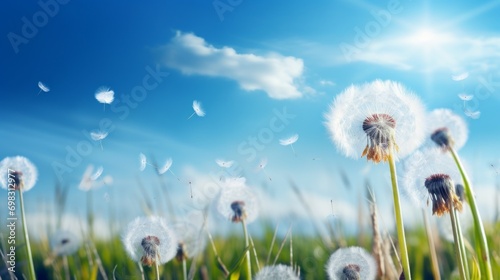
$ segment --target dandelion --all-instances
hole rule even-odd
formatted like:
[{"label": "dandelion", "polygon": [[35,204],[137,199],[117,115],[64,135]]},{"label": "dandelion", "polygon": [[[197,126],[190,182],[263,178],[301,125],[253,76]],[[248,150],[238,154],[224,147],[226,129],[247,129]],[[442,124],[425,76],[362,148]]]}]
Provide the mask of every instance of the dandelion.
[{"label": "dandelion", "polygon": [[429,113],[427,117],[427,135],[429,135],[424,145],[427,146],[440,146],[445,152],[448,148],[453,147],[457,150],[461,149],[465,144],[467,140],[468,134],[467,124],[465,122],[461,117],[455,114],[451,110],[445,109],[436,109]]},{"label": "dandelion", "polygon": [[102,87],[98,88],[95,94],[95,99],[96,97],[97,101],[104,104],[104,109],[105,111],[105,106],[106,104],[110,104],[113,102],[114,98],[114,91],[107,87]]},{"label": "dandelion", "polygon": [[39,95],[42,91],[45,92],[49,92],[50,90],[50,88],[46,85],[40,81],[38,83],[39,90],[40,89],[37,95]]},{"label": "dandelion", "polygon": [[424,109],[419,99],[397,82],[376,80],[362,85],[353,85],[349,87],[336,97],[329,111],[325,115],[327,128],[333,141],[339,150],[348,157],[357,158],[366,156],[368,160],[376,163],[388,161],[390,170],[397,231],[404,273],[407,279],[411,279],[410,268],[402,218],[395,163],[397,156],[404,157],[408,155],[422,143],[425,135],[423,124],[425,124]]},{"label": "dandelion", "polygon": [[28,232],[27,227],[27,222],[25,217],[23,193],[33,188],[37,180],[38,174],[37,168],[35,166],[30,160],[22,156],[18,156],[14,157],[7,157],[0,161],[0,183],[2,187],[10,192],[17,191],[19,192],[19,202],[23,232],[26,244],[26,252],[28,259],[28,265],[32,279],[36,279],[36,277]]},{"label": "dandelion", "polygon": [[80,239],[76,235],[69,231],[65,230],[59,230],[51,237],[50,241],[52,253],[56,256],[66,256],[71,255],[77,252],[81,244]]},{"label": "dandelion", "polygon": [[171,260],[176,256],[178,240],[172,229],[168,227],[163,219],[157,216],[147,217],[148,218],[139,217],[129,223],[125,232],[122,238],[122,241],[129,257],[136,262],[142,263],[142,265],[155,266],[157,273],[157,277],[159,280],[158,266]]},{"label": "dandelion", "polygon": [[375,279],[377,269],[375,260],[367,251],[360,247],[350,247],[346,248],[341,248],[336,250],[330,257],[326,266],[326,270],[328,275],[331,280],[371,280]]},{"label": "dandelion", "polygon": [[99,141],[101,148],[101,150],[103,150],[102,141],[104,139],[108,136],[108,132],[100,131],[93,131],[89,133],[93,141]]},{"label": "dandelion", "polygon": [[294,151],[293,144],[298,140],[299,136],[298,134],[295,134],[289,137],[284,139],[280,139],[279,141],[281,145],[286,146],[290,145],[295,156],[296,156],[295,149]]},{"label": "dandelion", "polygon": [[176,258],[178,261],[182,262],[183,266],[183,271],[184,279],[187,279],[187,268],[186,263],[187,259],[193,258],[202,252],[206,245],[206,241],[205,236],[203,233],[203,223],[198,224],[185,220],[180,222],[173,224],[173,229],[178,237],[178,245],[177,249]]},{"label": "dandelion", "polygon": [[279,265],[269,266],[263,267],[255,276],[255,280],[300,280],[299,276],[297,274],[292,267],[286,265],[278,264]]},{"label": "dandelion", "polygon": [[[235,223],[241,222],[243,229],[245,244],[245,248],[249,248],[250,244],[247,229],[247,224],[255,220],[258,215],[257,198],[253,191],[249,187],[245,185],[245,178],[232,178],[226,180],[224,185],[221,189],[216,204],[217,210],[223,217],[230,220]],[[246,274],[247,279],[251,279],[251,269],[250,250],[248,249],[245,256],[247,269],[246,270],[247,276]]]},{"label": "dandelion", "polygon": [[196,115],[200,117],[204,117],[205,116],[205,112],[204,111],[201,107],[201,103],[194,99],[192,107],[194,111],[188,118],[189,119],[196,114]]}]

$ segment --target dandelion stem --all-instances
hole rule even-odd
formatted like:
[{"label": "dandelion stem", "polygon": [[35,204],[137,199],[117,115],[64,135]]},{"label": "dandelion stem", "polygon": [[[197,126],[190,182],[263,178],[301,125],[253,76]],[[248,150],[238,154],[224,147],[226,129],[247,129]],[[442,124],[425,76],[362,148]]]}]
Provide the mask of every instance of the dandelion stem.
[{"label": "dandelion stem", "polygon": [[398,187],[396,170],[394,157],[393,156],[393,149],[391,148],[388,158],[391,176],[391,180],[393,193],[394,206],[395,212],[397,229],[398,239],[402,263],[405,279],[411,280],[410,267],[407,248],[405,236],[403,219],[401,211],[399,191]]},{"label": "dandelion stem", "polygon": [[463,180],[466,197],[472,213],[474,222],[475,239],[479,241],[480,249],[478,253],[479,258],[479,262],[481,266],[482,274],[487,280],[491,280],[493,279],[488,246],[486,236],[480,215],[477,206],[475,198],[470,185],[468,177],[458,156],[458,155],[454,149],[450,147],[449,150],[461,174],[462,180]]},{"label": "dandelion stem", "polygon": [[24,206],[23,196],[22,189],[19,189],[19,192],[20,206],[22,223],[23,227],[23,231],[26,244],[26,249],[28,257],[28,262],[30,273],[32,277],[31,279],[36,279],[35,269],[34,267],[31,249],[29,237],[28,232],[25,215]]},{"label": "dandelion stem", "polygon": [[138,262],[138,266],[141,273],[141,279],[144,280],[145,280],[144,270],[142,266],[141,262]]},{"label": "dandelion stem", "polygon": [[455,216],[456,216],[457,232],[459,237],[461,254],[462,254],[463,258],[463,262],[464,268],[466,274],[466,278],[469,279],[470,277],[470,273],[468,265],[467,254],[464,242],[464,239],[461,227],[460,220],[458,215],[458,211],[455,209],[454,208]]},{"label": "dandelion stem", "polygon": [[158,261],[155,261],[155,265],[156,277],[157,280],[160,280],[160,276],[159,267]]},{"label": "dandelion stem", "polygon": [[186,258],[182,258],[183,274],[183,279],[186,280],[187,280],[187,267]]},{"label": "dandelion stem", "polygon": [[65,274],[65,279],[70,279],[70,274],[68,262],[67,256],[63,256],[63,263]]},{"label": "dandelion stem", "polygon": [[[246,278],[247,280],[251,280],[252,278],[251,267],[250,250],[246,250],[246,258]],[[245,248],[248,248],[249,246],[249,238],[246,224],[245,219],[241,219],[244,234],[245,244]]]},{"label": "dandelion stem", "polygon": [[427,238],[428,241],[431,260],[432,268],[432,272],[435,280],[439,280],[441,279],[440,274],[439,265],[437,257],[436,249],[435,247],[433,234],[431,228],[427,214],[424,209],[422,211]]},{"label": "dandelion stem", "polygon": [[460,238],[461,238],[458,233],[457,225],[456,221],[457,219],[455,210],[452,204],[452,201],[449,202],[451,208],[450,215],[454,239],[455,255],[457,260],[459,273],[460,275],[460,279],[467,279],[466,276],[464,265],[464,257],[462,254],[462,252],[460,244]]}]

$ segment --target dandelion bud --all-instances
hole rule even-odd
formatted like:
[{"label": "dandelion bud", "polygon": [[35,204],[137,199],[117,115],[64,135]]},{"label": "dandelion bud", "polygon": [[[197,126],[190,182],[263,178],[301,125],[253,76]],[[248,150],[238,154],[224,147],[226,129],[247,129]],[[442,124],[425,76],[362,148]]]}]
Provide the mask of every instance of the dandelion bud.
[{"label": "dandelion bud", "polygon": [[450,148],[454,146],[454,141],[451,136],[449,132],[449,129],[445,127],[435,130],[431,135],[431,140],[439,146],[445,150]]}]

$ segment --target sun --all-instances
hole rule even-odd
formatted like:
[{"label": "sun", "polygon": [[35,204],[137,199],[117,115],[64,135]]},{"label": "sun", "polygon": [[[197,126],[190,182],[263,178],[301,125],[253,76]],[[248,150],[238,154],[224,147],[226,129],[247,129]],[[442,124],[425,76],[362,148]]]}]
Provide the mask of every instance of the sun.
[{"label": "sun", "polygon": [[414,32],[408,39],[408,43],[413,44],[411,45],[421,46],[425,48],[432,48],[441,47],[446,44],[451,42],[453,37],[449,34],[438,31],[428,27],[422,27]]}]

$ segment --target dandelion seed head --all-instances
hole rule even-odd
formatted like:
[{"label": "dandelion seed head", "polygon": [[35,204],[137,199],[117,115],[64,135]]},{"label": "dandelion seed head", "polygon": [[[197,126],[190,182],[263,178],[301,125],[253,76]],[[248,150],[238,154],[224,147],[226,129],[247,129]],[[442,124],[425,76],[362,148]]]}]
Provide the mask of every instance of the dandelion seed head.
[{"label": "dandelion seed head", "polygon": [[455,186],[453,181],[448,174],[433,174],[426,178],[424,184],[427,189],[429,193],[429,198],[432,203],[433,214],[435,214],[438,216],[448,213],[454,209],[450,209],[450,204],[453,204],[454,208],[460,211],[462,210],[462,204],[459,199],[459,198],[455,193]]},{"label": "dandelion seed head", "polygon": [[[359,85],[352,85],[336,96],[328,111],[325,115],[326,120],[325,124],[330,134],[331,138],[338,150],[348,157],[359,159],[368,145],[372,140],[364,129],[372,128],[385,129],[383,134],[387,137],[393,132],[393,136],[383,140],[393,141],[394,147],[398,147],[397,156],[402,158],[408,155],[422,143],[425,135],[425,119],[424,108],[420,100],[398,82],[376,80],[376,81]],[[374,152],[382,152],[388,148],[383,146],[384,141],[379,139],[373,144],[379,143],[383,144],[375,147],[381,151],[373,149],[371,159],[375,156]],[[367,122],[373,123],[370,127],[366,126]],[[366,150],[366,156],[371,151]],[[384,157],[382,153],[382,161]]]},{"label": "dandelion seed head", "polygon": [[341,248],[336,250],[330,257],[326,266],[326,270],[328,275],[331,280],[360,279],[372,280],[375,279],[377,268],[374,258],[364,249],[360,247],[349,247],[347,248]]},{"label": "dandelion seed head", "polygon": [[[442,197],[439,193],[434,193],[440,191],[442,186],[433,184],[437,182],[430,179],[437,179],[436,175],[440,174],[448,176],[451,182],[443,182],[441,183],[452,184],[452,191],[455,183],[462,183],[460,174],[452,158],[448,153],[444,153],[437,147],[427,148],[417,151],[410,156],[404,161],[403,166],[404,166],[399,179],[400,183],[402,196],[406,197],[416,206],[422,208],[426,208],[429,202],[436,198],[438,203]],[[451,198],[455,199],[456,195]]]},{"label": "dandelion seed head", "polygon": [[186,221],[179,222],[175,223],[172,227],[179,241],[176,257],[179,261],[181,257],[186,258],[192,258],[200,254],[204,249],[206,245],[206,235],[202,226],[202,224],[198,224],[190,222],[186,220]]},{"label": "dandelion seed head", "polygon": [[224,218],[234,222],[238,222],[244,219],[246,223],[254,222],[258,215],[258,203],[257,196],[251,188],[245,185],[245,180],[238,178],[228,178],[221,189],[217,199],[216,206],[218,213]]},{"label": "dandelion seed head", "polygon": [[155,216],[145,218],[141,217],[137,218],[129,224],[122,238],[122,241],[128,254],[131,259],[137,262],[141,261],[145,265],[152,265],[158,262],[158,264],[163,264],[169,261],[175,257],[177,250],[178,241],[176,236],[172,229],[168,227],[163,219]]},{"label": "dandelion seed head", "polygon": [[255,276],[255,280],[300,280],[300,279],[295,272],[292,267],[285,265],[281,264],[277,264],[279,265],[267,266],[262,268]]},{"label": "dandelion seed head", "polygon": [[66,256],[71,255],[77,252],[81,244],[81,239],[71,232],[66,230],[58,230],[50,239],[51,249],[54,255],[59,256]]},{"label": "dandelion seed head", "polygon": [[14,179],[15,183],[15,189],[25,192],[33,188],[37,180],[38,176],[38,172],[36,167],[30,160],[25,157],[21,156],[17,156],[13,157],[7,157],[0,161],[0,185],[5,189],[9,189],[9,183],[8,179],[10,173],[11,175],[10,177]]},{"label": "dandelion seed head", "polygon": [[110,104],[113,102],[114,98],[114,91],[107,87],[102,87],[98,88],[95,94],[95,98],[99,101],[98,102],[106,104]]},{"label": "dandelion seed head", "polygon": [[427,117],[427,136],[423,146],[428,147],[432,147],[437,145],[442,148],[452,147],[456,150],[461,149],[466,143],[468,136],[468,130],[467,125],[463,118],[455,114],[450,109],[436,109],[429,113]]}]

